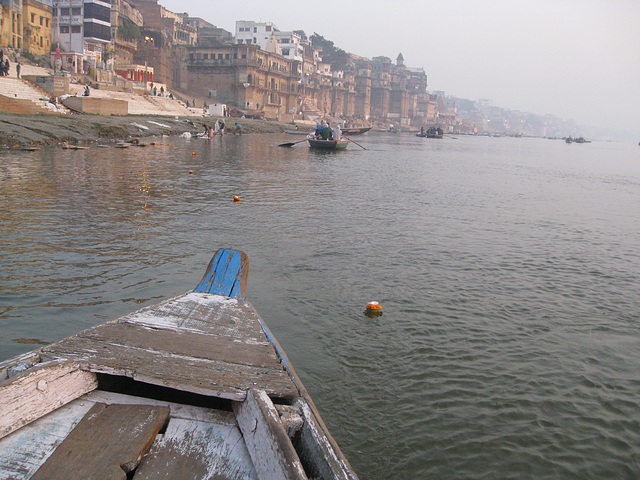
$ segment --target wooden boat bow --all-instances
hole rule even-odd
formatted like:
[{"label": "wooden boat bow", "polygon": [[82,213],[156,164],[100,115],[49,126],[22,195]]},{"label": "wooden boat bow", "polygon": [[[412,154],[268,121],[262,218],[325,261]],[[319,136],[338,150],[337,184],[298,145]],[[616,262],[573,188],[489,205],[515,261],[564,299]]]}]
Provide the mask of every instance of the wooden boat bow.
[{"label": "wooden boat bow", "polygon": [[277,341],[245,297],[249,261],[243,252],[222,248],[214,256],[195,290],[89,329],[31,353],[0,363],[0,479],[117,478],[138,480],[164,478],[300,479],[315,478],[348,480],[358,478],[323,423],[309,395]]}]

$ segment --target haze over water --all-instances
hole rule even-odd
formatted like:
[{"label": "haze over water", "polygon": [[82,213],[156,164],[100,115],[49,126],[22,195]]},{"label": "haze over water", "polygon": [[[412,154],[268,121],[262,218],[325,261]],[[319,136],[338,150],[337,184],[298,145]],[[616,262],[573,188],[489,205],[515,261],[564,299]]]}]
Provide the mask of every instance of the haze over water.
[{"label": "haze over water", "polygon": [[[138,149],[43,150],[30,153],[0,152],[0,360],[39,346],[27,342],[51,342],[195,287],[213,253],[222,246],[245,250],[251,261],[247,296],[283,346],[321,412],[323,419],[362,479],[591,479],[640,477],[640,381],[640,277],[640,166],[638,146],[598,143],[579,145],[540,139],[449,137],[441,140],[373,133],[353,139],[367,148],[328,153],[310,151],[304,143],[287,150],[274,145],[303,137],[252,135],[201,140],[158,139],[168,144]],[[382,303],[384,315],[371,319],[362,314],[371,299]]]}]

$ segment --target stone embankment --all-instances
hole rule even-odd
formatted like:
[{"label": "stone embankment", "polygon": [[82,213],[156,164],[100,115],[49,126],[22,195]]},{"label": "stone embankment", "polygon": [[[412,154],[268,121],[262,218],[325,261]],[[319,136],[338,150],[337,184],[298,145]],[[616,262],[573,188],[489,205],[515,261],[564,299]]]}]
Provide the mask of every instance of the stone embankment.
[{"label": "stone embankment", "polygon": [[[0,78],[0,92],[6,102],[22,100],[17,110],[0,103],[0,145],[11,148],[58,143],[68,143],[72,144],[117,142],[128,141],[137,138],[159,136],[176,136],[187,132],[194,134],[204,131],[203,123],[212,127],[220,117],[202,116],[202,109],[188,108],[181,102],[165,97],[106,91],[95,89],[91,90],[91,98],[108,98],[127,101],[129,115],[119,116],[76,114],[64,109],[63,115],[52,112],[47,113],[46,103],[46,92],[32,92],[27,88],[29,84],[15,78],[15,72],[11,72],[12,78],[4,77]],[[243,133],[278,133],[291,129],[284,123],[250,119],[224,118],[228,135],[235,132],[235,122],[241,124]],[[30,65],[23,65],[21,75],[51,75],[50,70]],[[72,94],[82,95],[84,85],[72,84],[70,88]],[[33,108],[24,109],[25,100],[28,105],[33,104]]]},{"label": "stone embankment", "polygon": [[[0,114],[0,145],[13,148],[31,145],[40,145],[62,143],[82,144],[127,141],[137,138],[147,137],[176,136],[186,132],[196,134],[204,131],[203,124],[211,126],[215,125],[216,117],[173,117],[146,115],[106,116],[79,114],[58,115],[52,114]],[[236,121],[241,125],[243,133],[280,133],[288,129],[285,123],[260,120],[225,118],[226,134],[234,134]]]}]

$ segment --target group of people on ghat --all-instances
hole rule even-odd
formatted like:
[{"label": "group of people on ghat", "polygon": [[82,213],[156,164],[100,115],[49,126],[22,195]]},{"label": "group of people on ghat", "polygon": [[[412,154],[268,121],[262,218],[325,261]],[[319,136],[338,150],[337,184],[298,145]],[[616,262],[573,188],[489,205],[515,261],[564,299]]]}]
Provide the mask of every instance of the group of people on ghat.
[{"label": "group of people on ghat", "polygon": [[[204,132],[200,136],[211,138],[215,135],[219,134],[224,136],[225,132],[225,125],[224,121],[216,120],[215,124],[212,126],[203,123]],[[235,123],[235,130],[231,133],[242,135],[243,132],[242,127],[239,123]]]},{"label": "group of people on ghat", "polygon": [[[4,51],[0,49],[0,76],[9,76],[10,66],[9,58],[4,56]],[[17,76],[19,79],[20,75],[20,65],[18,61],[16,68],[17,68]]]},{"label": "group of people on ghat", "polygon": [[337,124],[332,128],[329,122],[322,120],[316,127],[314,134],[315,138],[321,140],[335,140],[337,141],[342,139],[342,132],[340,126]]}]

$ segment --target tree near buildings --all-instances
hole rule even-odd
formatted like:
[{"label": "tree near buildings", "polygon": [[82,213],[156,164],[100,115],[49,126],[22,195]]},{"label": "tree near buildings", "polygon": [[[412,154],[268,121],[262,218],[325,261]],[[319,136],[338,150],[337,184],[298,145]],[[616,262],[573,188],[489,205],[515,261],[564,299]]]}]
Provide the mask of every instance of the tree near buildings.
[{"label": "tree near buildings", "polygon": [[350,62],[350,57],[347,52],[335,46],[334,42],[326,39],[321,35],[315,32],[310,38],[313,47],[322,49],[323,62],[328,63],[331,65],[332,70],[337,71],[342,71],[346,70]]}]

